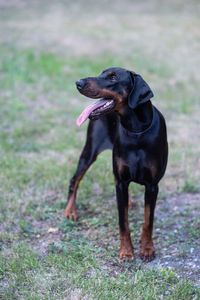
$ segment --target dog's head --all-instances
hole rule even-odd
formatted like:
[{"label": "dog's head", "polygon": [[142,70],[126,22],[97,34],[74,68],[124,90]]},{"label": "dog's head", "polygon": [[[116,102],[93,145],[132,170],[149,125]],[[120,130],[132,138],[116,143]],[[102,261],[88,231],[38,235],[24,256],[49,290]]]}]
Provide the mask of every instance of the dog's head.
[{"label": "dog's head", "polygon": [[97,99],[101,99],[96,102],[85,109],[82,113],[77,120],[77,124],[80,125],[89,117],[90,119],[97,118],[101,115],[113,111],[120,112],[127,104],[131,109],[135,109],[139,105],[146,102],[153,97],[153,93],[148,85],[141,76],[130,71],[126,70],[122,68],[113,67],[105,70],[97,77],[90,77],[78,80],[76,83],[78,89],[80,93],[90,98]]}]

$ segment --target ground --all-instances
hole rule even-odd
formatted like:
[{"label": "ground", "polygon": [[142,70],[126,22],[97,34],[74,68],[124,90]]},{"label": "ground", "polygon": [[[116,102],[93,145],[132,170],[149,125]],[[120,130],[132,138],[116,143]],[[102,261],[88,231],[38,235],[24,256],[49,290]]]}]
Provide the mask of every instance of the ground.
[{"label": "ground", "polygon": [[[198,1],[168,1],[161,4],[157,0],[145,1],[74,1],[0,1],[0,170],[0,209],[0,299],[149,299],[200,299],[200,241],[199,237],[200,179],[200,111],[198,90],[200,77],[198,66],[200,62],[199,48],[200,28],[199,16],[200,8]],[[129,213],[132,236],[134,241],[135,257],[134,261],[120,262],[117,256],[119,244],[117,212],[112,171],[111,155],[109,151],[102,154],[84,178],[78,194],[78,205],[79,219],[77,223],[65,220],[63,212],[66,202],[68,183],[76,167],[77,159],[83,146],[87,124],[80,128],[75,125],[75,121],[82,109],[90,102],[76,91],[74,83],[79,78],[98,74],[105,68],[112,65],[124,67],[142,74],[155,93],[154,103],[162,112],[166,118],[170,151],[167,172],[161,183],[155,219],[154,239],[156,248],[156,259],[150,263],[143,263],[139,258],[139,234],[143,219],[143,187],[132,184],[130,189],[134,204]]]}]

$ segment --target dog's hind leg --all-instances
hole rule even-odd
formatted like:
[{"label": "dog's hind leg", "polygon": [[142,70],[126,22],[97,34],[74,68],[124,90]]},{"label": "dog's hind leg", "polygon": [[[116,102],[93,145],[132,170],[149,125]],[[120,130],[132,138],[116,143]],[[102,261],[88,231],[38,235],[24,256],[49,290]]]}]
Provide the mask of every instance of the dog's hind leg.
[{"label": "dog's hind leg", "polygon": [[78,187],[81,180],[88,169],[96,159],[99,153],[107,149],[112,149],[112,144],[107,133],[106,123],[101,120],[97,120],[94,122],[90,122],[88,127],[86,143],[84,147],[80,156],[76,171],[73,177],[71,178],[69,188],[67,205],[64,213],[66,217],[75,221],[78,219],[77,211],[75,204],[77,192]]}]

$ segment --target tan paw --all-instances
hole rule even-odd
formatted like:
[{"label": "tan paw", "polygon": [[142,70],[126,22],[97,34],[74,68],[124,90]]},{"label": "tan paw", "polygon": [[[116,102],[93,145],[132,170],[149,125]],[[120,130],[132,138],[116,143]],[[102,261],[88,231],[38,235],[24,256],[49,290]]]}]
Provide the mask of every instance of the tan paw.
[{"label": "tan paw", "polygon": [[124,248],[124,247],[120,249],[119,254],[119,259],[122,260],[132,260],[134,257],[134,255],[132,247],[126,248]]},{"label": "tan paw", "polygon": [[66,208],[64,212],[64,214],[66,218],[71,220],[74,221],[78,221],[78,217],[77,212],[75,208]]},{"label": "tan paw", "polygon": [[144,262],[148,262],[152,261],[155,257],[155,250],[152,242],[148,242],[150,243],[146,243],[145,245],[141,245],[140,252],[140,257]]}]

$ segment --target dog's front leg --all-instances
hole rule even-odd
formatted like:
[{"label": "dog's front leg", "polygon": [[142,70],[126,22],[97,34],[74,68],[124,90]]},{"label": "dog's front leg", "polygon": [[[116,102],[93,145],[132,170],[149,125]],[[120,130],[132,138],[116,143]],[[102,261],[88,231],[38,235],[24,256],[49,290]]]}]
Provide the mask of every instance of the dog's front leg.
[{"label": "dog's front leg", "polygon": [[150,261],[154,259],[155,257],[155,251],[152,238],[153,227],[154,215],[154,211],[155,209],[158,192],[158,185],[150,185],[145,187],[145,198],[144,217],[144,221],[140,242],[141,243],[140,248],[140,256],[142,260],[146,261]]},{"label": "dog's front leg", "polygon": [[124,182],[120,181],[116,181],[116,192],[118,209],[119,219],[120,242],[120,244],[119,259],[132,259],[134,254],[133,253],[133,247],[130,234],[128,220],[128,184]]}]

